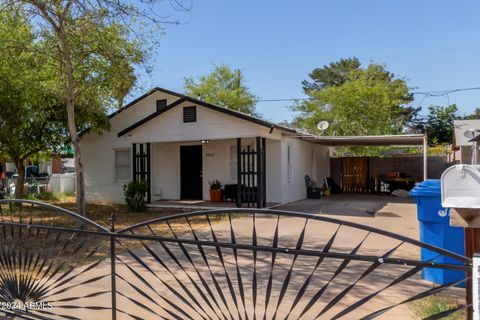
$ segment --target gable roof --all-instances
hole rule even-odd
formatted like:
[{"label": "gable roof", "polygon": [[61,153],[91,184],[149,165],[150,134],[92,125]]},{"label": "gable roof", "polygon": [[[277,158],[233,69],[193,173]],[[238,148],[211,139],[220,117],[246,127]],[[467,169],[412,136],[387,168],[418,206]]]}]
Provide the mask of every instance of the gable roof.
[{"label": "gable roof", "polygon": [[[296,130],[261,119],[241,112],[229,109],[212,104],[190,97],[159,88],[155,88],[154,90],[165,92],[170,94],[174,94],[180,98],[160,111],[157,111],[119,132],[117,137],[120,137],[146,123],[167,111],[185,102],[188,102],[208,108],[212,110],[220,112],[266,127],[279,129],[291,133],[297,133]],[[153,93],[154,92],[150,92],[133,101],[122,109],[123,110],[133,105]]]},{"label": "gable roof", "polygon": [[146,93],[130,102],[121,108],[121,109],[114,112],[109,115],[108,118],[110,119],[114,117],[120,113],[136,104],[138,102],[144,99],[157,92],[161,92],[176,96],[181,98],[186,96],[179,93],[174,92],[163,88],[157,87],[155,87]]}]

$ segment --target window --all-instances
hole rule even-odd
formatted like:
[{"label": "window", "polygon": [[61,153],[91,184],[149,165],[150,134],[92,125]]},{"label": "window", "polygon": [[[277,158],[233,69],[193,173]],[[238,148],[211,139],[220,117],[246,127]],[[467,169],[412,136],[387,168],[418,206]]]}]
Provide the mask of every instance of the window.
[{"label": "window", "polygon": [[291,183],[292,181],[292,171],[291,154],[291,147],[289,144],[287,147],[287,177],[288,183]]},{"label": "window", "polygon": [[115,167],[114,165],[115,171],[114,173],[115,181],[127,181],[131,180],[131,161],[130,152],[129,148],[124,150],[115,150]]},{"label": "window", "polygon": [[183,122],[186,123],[192,122],[196,122],[197,118],[196,117],[196,106],[191,106],[187,107],[184,107],[183,110]]},{"label": "window", "polygon": [[156,111],[158,112],[162,112],[167,106],[167,100],[165,99],[161,99],[163,100],[156,100]]}]

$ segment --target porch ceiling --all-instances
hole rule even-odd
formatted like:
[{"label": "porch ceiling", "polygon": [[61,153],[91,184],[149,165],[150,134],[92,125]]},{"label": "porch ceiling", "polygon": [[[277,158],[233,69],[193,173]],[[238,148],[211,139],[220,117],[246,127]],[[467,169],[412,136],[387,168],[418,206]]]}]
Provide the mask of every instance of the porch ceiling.
[{"label": "porch ceiling", "polygon": [[421,134],[410,134],[406,135],[386,135],[364,136],[299,136],[300,139],[318,144],[330,146],[423,146],[425,135]]}]

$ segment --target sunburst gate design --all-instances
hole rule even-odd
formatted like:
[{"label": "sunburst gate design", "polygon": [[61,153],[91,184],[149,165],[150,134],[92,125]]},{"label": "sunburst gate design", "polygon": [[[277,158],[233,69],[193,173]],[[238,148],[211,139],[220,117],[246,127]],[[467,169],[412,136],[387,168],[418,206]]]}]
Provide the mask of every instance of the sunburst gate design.
[{"label": "sunburst gate design", "polygon": [[[19,315],[28,319],[81,319],[81,317],[70,316],[70,310],[88,308],[103,309],[109,314],[111,305],[94,305],[95,297],[103,295],[110,296],[110,288],[103,290],[93,290],[87,286],[94,286],[97,282],[109,280],[110,275],[109,271],[96,273],[94,277],[89,277],[105,259],[102,249],[105,239],[109,239],[109,231],[97,224],[74,213],[55,206],[26,200],[0,200],[0,312]],[[89,300],[91,305],[82,305]],[[79,286],[86,286],[80,290]]]},{"label": "sunburst gate design", "polygon": [[[116,231],[114,226],[109,230],[70,211],[33,201],[0,200],[0,303],[4,313],[27,319],[355,319],[389,318],[390,311],[408,312],[407,304],[447,290],[450,296],[462,295],[462,290],[454,287],[465,282],[464,272],[471,272],[471,259],[392,233],[362,225],[318,215],[272,210],[250,209],[231,209],[193,212],[158,218]],[[419,278],[419,273],[430,268],[458,271],[460,280],[435,287]],[[471,307],[462,305],[427,318],[439,319]],[[434,259],[424,262],[418,260],[419,250],[430,250]]]}]

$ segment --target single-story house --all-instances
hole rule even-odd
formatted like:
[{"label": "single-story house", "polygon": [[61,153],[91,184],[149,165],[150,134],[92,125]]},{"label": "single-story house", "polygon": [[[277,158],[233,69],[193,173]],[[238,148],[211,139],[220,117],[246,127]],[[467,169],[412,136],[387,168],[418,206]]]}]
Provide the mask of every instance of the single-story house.
[{"label": "single-story house", "polygon": [[318,181],[322,181],[330,172],[330,146],[305,139],[305,135],[286,127],[161,88],[155,88],[117,111],[110,115],[111,130],[107,132],[87,132],[81,136],[81,146],[85,172],[86,192],[89,201],[106,201],[118,203],[124,203],[123,186],[130,181],[142,179],[149,182],[148,201],[153,202],[163,199],[190,199],[209,200],[209,181],[220,180],[239,206],[244,202],[251,202],[260,207],[265,207],[267,203],[284,203],[306,198],[305,174]]}]

